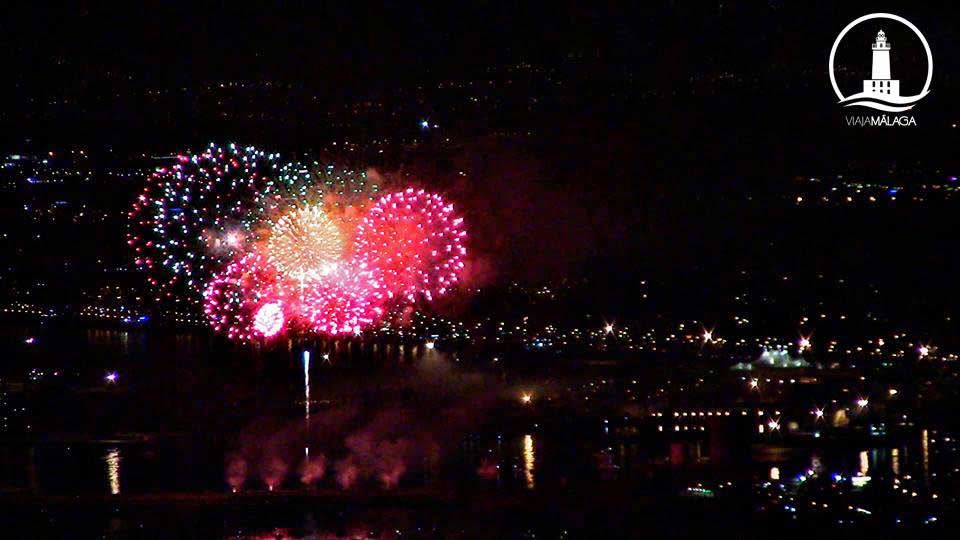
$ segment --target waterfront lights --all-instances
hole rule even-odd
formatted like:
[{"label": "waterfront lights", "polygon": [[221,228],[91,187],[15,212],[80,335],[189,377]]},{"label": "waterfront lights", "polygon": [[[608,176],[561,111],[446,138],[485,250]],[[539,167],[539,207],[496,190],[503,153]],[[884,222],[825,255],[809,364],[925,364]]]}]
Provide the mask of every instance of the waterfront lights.
[{"label": "waterfront lights", "polygon": [[104,378],[106,382],[111,384],[116,383],[117,379],[118,381],[118,376],[117,372],[113,371],[114,372],[109,372]]},{"label": "waterfront lights", "polygon": [[521,394],[520,399],[521,403],[526,404],[530,404],[532,401],[533,397],[531,393],[526,392]]},{"label": "waterfront lights", "polygon": [[867,407],[869,403],[868,399],[861,397],[856,402],[856,403],[859,408],[863,408]]}]

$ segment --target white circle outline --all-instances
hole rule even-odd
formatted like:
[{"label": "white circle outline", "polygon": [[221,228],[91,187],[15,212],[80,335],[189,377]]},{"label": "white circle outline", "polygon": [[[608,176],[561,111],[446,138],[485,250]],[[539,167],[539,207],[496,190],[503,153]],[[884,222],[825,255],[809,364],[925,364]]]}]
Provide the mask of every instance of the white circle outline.
[{"label": "white circle outline", "polygon": [[932,81],[933,63],[931,50],[928,43],[923,35],[916,26],[906,19],[896,15],[888,13],[872,13],[858,18],[847,25],[840,33],[836,39],[832,47],[829,59],[829,75],[832,86],[836,94],[840,101],[846,99],[840,91],[835,78],[834,71],[834,62],[837,49],[844,36],[854,27],[864,21],[881,18],[893,20],[902,23],[913,31],[920,40],[926,51],[928,67],[926,81],[923,89],[919,95],[923,96],[928,92]]}]

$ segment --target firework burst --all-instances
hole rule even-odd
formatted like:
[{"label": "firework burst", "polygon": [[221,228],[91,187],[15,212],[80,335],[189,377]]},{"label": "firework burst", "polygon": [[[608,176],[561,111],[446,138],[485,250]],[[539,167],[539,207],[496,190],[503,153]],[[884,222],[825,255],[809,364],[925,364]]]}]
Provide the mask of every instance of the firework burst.
[{"label": "firework burst", "polygon": [[302,285],[296,295],[299,300],[297,313],[310,330],[326,335],[357,334],[376,321],[383,315],[382,298],[382,285],[373,273],[363,268],[353,266],[353,262],[339,266],[336,271],[320,279]]},{"label": "firework burst", "polygon": [[266,246],[266,252],[269,259],[282,274],[298,281],[320,278],[329,274],[336,269],[342,259],[343,243],[339,229],[320,206],[315,205],[292,210],[282,216],[270,229],[270,236]]},{"label": "firework burst", "polygon": [[355,245],[356,255],[365,267],[372,269],[384,284],[387,296],[412,303],[421,295],[428,300],[445,293],[456,284],[464,265],[466,232],[463,227],[463,219],[456,215],[452,204],[446,203],[440,195],[410,188],[404,191],[385,195],[370,210],[357,227]]},{"label": "firework burst", "polygon": [[139,267],[149,270],[149,282],[156,287],[158,299],[180,300],[180,291],[193,301],[201,302],[213,329],[237,340],[274,337],[292,329],[331,335],[359,334],[397,309],[410,309],[419,298],[430,300],[454,287],[464,267],[466,233],[462,219],[440,195],[413,189],[381,195],[379,186],[364,173],[327,165],[279,164],[277,156],[248,147],[210,145],[203,153],[180,157],[177,164],[153,173],[129,214],[131,230],[127,238]]},{"label": "firework burst", "polygon": [[283,165],[275,178],[267,182],[263,190],[254,197],[252,210],[245,221],[247,228],[254,229],[266,218],[271,223],[291,210],[319,205],[331,219],[338,223],[344,233],[349,234],[361,214],[378,199],[381,187],[370,178],[367,172],[316,163],[308,164],[294,162]]},{"label": "firework burst", "polygon": [[169,298],[186,291],[193,301],[223,261],[229,260],[245,251],[251,233],[242,225],[250,202],[274,173],[277,165],[276,158],[252,147],[241,148],[235,145],[219,146],[212,143],[203,153],[179,156],[177,164],[158,170],[148,178],[147,184],[129,212],[130,228],[127,241],[133,250],[137,266],[148,271],[149,281],[159,292],[159,296]]},{"label": "firework burst", "polygon": [[279,284],[276,269],[265,259],[257,253],[249,253],[226,265],[224,270],[213,276],[203,293],[204,301],[204,311],[215,331],[222,332],[232,339],[247,340],[259,335],[274,335],[280,330],[269,332],[276,324],[275,310],[266,306],[283,306],[284,290]]}]

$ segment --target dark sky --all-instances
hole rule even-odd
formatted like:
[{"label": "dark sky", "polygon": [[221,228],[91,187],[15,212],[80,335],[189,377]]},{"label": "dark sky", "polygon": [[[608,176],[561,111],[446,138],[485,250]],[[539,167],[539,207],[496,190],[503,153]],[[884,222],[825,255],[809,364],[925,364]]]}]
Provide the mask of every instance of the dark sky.
[{"label": "dark sky", "polygon": [[[515,253],[518,259],[547,262],[559,231],[569,242],[555,257],[576,262],[560,268],[580,270],[584,265],[627,281],[652,268],[668,275],[691,268],[734,273],[744,265],[787,267],[797,262],[766,254],[808,252],[805,268],[829,267],[876,273],[889,266],[892,282],[902,267],[917,268],[903,255],[917,240],[898,220],[871,228],[855,217],[847,224],[850,234],[831,235],[831,217],[782,215],[782,208],[742,207],[745,194],[780,188],[798,175],[834,174],[849,167],[889,170],[892,163],[938,170],[954,164],[956,133],[946,138],[938,130],[958,119],[955,81],[959,11],[952,3],[769,1],[744,1],[600,3],[507,3],[385,4],[289,2],[249,7],[239,1],[177,7],[163,1],[117,8],[5,6],[0,21],[0,58],[6,70],[0,85],[0,121],[42,102],[76,96],[82,101],[111,90],[193,88],[212,82],[273,80],[297,85],[346,103],[366,95],[396,96],[445,79],[482,79],[487,67],[522,62],[554,68],[567,77],[571,99],[554,106],[527,147],[492,148],[490,155],[538,163],[538,181],[550,188],[543,198],[564,207],[565,227],[551,229],[549,207]],[[844,131],[825,69],[832,39],[850,20],[872,11],[894,11],[918,24],[932,44],[936,66],[933,93],[917,114],[922,126],[913,131]],[[115,139],[141,135],[137,103],[120,116],[101,106],[108,121],[76,133],[86,118],[71,114],[71,104],[39,125],[31,121],[3,122],[4,135],[26,133],[52,140],[72,126],[74,140],[93,140],[116,129]],[[284,132],[301,111],[281,109],[278,122],[241,131],[211,124],[196,132],[188,116],[168,130],[175,140],[195,144],[213,135],[269,143],[271,127]],[[919,235],[924,253],[946,268],[954,265],[937,258],[937,248],[952,225],[933,218]],[[611,100],[610,73],[632,93],[652,92],[655,98]],[[473,129],[481,135],[503,129],[503,118],[480,119]],[[737,74],[736,86],[700,84],[725,73]],[[520,209],[506,217],[530,221],[525,198],[510,201]],[[870,238],[870,230],[886,230],[894,240]],[[300,145],[310,140],[310,129],[293,134]],[[143,111],[158,117],[169,111]]]},{"label": "dark sky", "polygon": [[732,63],[765,57],[805,64],[811,60],[803,51],[817,48],[821,35],[835,35],[845,20],[890,6],[897,13],[920,20],[933,36],[956,25],[956,16],[939,9],[937,3],[918,5],[884,2],[795,2],[769,1],[649,2],[604,4],[460,2],[437,6],[426,3],[371,5],[347,2],[282,2],[249,7],[239,2],[218,2],[180,7],[162,1],[116,7],[5,7],[0,23],[2,50],[8,83],[19,80],[69,85],[76,76],[133,76],[160,86],[204,79],[268,77],[314,81],[388,82],[398,76],[411,81],[428,73],[462,73],[482,66],[511,61],[554,62],[569,54],[587,54],[641,65],[663,55],[696,65],[698,57]]}]

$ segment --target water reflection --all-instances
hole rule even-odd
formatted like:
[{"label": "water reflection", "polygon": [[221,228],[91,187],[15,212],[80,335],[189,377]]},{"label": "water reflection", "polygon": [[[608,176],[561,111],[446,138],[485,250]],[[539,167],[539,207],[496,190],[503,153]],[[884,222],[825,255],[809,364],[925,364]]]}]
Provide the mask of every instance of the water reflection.
[{"label": "water reflection", "polygon": [[121,456],[119,448],[108,448],[104,457],[109,485],[110,493],[116,495],[120,495],[120,474]]},{"label": "water reflection", "polygon": [[525,434],[523,441],[523,448],[524,470],[525,484],[527,489],[533,489],[535,486],[535,478],[534,474],[535,468],[535,459],[534,440],[531,434]]}]

